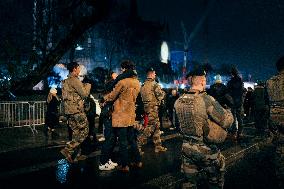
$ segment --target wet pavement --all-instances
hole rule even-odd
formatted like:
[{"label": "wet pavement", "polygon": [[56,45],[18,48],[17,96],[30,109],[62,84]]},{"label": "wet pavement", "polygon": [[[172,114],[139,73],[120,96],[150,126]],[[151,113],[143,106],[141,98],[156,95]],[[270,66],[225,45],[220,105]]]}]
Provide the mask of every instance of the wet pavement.
[{"label": "wet pavement", "polygon": [[[90,154],[88,159],[75,164],[68,164],[59,152],[64,145],[68,138],[66,127],[59,128],[60,137],[53,139],[46,139],[42,131],[42,127],[38,126],[38,134],[33,135],[31,131],[27,128],[19,128],[0,130],[0,188],[15,188],[19,186],[31,188],[82,188],[86,187],[107,189],[105,188],[179,188],[183,180],[183,176],[179,173],[180,167],[180,155],[181,137],[174,132],[166,129],[162,137],[164,144],[168,149],[168,152],[156,154],[151,142],[145,146],[143,158],[143,169],[131,169],[129,173],[122,173],[115,170],[111,171],[99,171],[98,167],[100,151],[100,145],[94,152]],[[227,165],[225,188],[277,188],[274,178],[272,159],[272,152],[273,148],[270,144],[271,140],[268,136],[256,136],[255,129],[250,125],[245,126],[245,138],[239,143],[228,140],[219,147],[225,156]],[[117,160],[117,148],[113,157],[114,162]]]}]

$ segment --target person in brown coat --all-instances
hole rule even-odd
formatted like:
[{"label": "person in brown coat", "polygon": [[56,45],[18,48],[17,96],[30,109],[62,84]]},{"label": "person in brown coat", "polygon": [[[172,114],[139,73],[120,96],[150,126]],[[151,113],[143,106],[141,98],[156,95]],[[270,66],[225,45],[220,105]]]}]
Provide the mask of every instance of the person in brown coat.
[{"label": "person in brown coat", "polygon": [[133,157],[133,161],[135,161],[131,164],[138,167],[142,167],[141,158],[137,145],[137,139],[134,132],[135,132],[133,127],[135,123],[135,105],[137,97],[141,87],[138,79],[137,78],[137,74],[134,68],[134,62],[127,60],[121,62],[121,69],[123,73],[132,72],[134,76],[120,80],[115,86],[113,90],[104,97],[105,103],[113,101],[112,124],[113,130],[115,134],[118,138],[120,162],[119,163],[118,170],[125,172],[129,172],[128,151],[128,143],[129,143]]}]

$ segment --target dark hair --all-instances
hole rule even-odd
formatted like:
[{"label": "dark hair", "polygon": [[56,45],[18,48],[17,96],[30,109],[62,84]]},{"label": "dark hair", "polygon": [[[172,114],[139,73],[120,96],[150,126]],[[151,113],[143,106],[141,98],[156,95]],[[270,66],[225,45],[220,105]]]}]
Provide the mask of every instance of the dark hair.
[{"label": "dark hair", "polygon": [[67,68],[70,73],[73,72],[73,69],[78,67],[80,65],[76,62],[72,62],[68,64],[67,67]]},{"label": "dark hair", "polygon": [[284,69],[284,56],[281,57],[281,59],[280,57],[276,63],[276,67],[278,71],[280,71]]},{"label": "dark hair", "polygon": [[152,67],[148,68],[146,71],[146,73],[149,74],[149,72],[154,72],[156,70]]},{"label": "dark hair", "polygon": [[236,77],[240,74],[239,73],[236,67],[232,67],[231,70],[231,74],[235,77]]},{"label": "dark hair", "polygon": [[128,70],[134,70],[135,68],[135,64],[130,60],[123,60],[121,63],[121,68]]}]

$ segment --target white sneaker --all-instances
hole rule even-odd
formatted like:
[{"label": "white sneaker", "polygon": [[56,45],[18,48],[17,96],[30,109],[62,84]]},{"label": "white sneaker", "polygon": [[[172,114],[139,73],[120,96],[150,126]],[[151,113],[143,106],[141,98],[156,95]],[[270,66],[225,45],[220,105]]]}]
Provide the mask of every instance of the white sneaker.
[{"label": "white sneaker", "polygon": [[112,165],[107,162],[108,163],[103,164],[105,165],[100,164],[99,166],[99,170],[103,171],[107,171],[111,170],[115,168],[116,167]]},{"label": "white sneaker", "polygon": [[111,159],[109,159],[108,164],[112,165],[114,167],[118,166],[118,164],[114,162],[113,163]]},{"label": "white sneaker", "polygon": [[105,141],[105,136],[104,138],[103,136],[99,138],[98,141],[100,142]]}]

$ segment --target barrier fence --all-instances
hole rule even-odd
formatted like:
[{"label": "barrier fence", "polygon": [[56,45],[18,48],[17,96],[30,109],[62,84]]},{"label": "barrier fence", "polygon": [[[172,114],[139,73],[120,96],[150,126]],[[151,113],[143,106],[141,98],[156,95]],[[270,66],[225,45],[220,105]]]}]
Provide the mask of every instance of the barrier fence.
[{"label": "barrier fence", "polygon": [[[23,127],[29,127],[32,131],[33,133],[37,133],[36,126],[45,124],[46,101],[8,101],[6,102],[0,102],[0,129],[4,128]],[[60,109],[59,111],[60,113],[62,109],[60,105]]]}]

